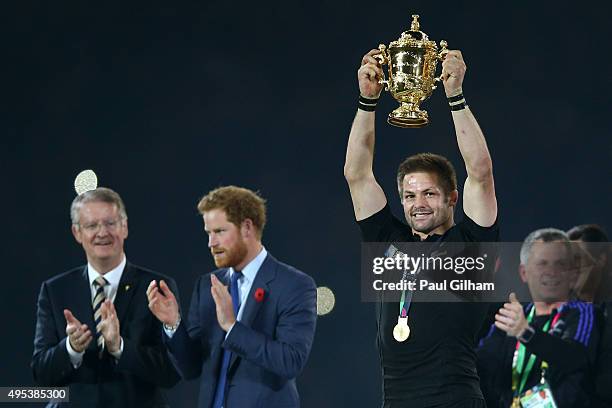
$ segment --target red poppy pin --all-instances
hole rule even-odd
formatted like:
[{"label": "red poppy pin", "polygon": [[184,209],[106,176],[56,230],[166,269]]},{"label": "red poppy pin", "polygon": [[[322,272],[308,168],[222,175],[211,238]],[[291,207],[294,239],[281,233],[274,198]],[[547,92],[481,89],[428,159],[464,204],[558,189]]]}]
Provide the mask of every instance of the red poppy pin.
[{"label": "red poppy pin", "polygon": [[265,293],[263,289],[261,288],[257,288],[254,293],[254,297],[257,302],[262,302],[264,299]]}]

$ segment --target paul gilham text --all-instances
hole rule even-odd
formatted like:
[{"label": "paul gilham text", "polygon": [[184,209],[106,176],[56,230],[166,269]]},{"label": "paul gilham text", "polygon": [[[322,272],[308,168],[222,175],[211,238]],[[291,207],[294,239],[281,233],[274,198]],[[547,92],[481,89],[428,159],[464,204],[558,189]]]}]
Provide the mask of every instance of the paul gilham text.
[{"label": "paul gilham text", "polygon": [[384,282],[381,280],[373,280],[373,287],[375,291],[401,291],[406,290],[411,291],[415,291],[419,290],[424,291],[445,291],[449,290],[456,291],[495,291],[495,284],[491,282],[474,282],[470,280],[455,280],[436,282],[430,282],[424,279],[415,281],[409,281],[405,280],[398,282]]}]

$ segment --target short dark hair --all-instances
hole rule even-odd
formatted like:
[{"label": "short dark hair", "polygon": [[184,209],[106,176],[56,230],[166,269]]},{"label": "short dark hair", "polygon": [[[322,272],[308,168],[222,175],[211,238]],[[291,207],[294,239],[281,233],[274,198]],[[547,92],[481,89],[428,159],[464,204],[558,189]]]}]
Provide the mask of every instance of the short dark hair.
[{"label": "short dark hair", "polygon": [[567,232],[570,240],[578,240],[586,242],[608,242],[608,237],[604,229],[600,226],[596,224],[582,224],[584,225],[579,225],[572,228]]},{"label": "short dark hair", "polygon": [[245,219],[250,219],[253,223],[257,231],[258,237],[261,239],[266,220],[266,209],[265,200],[255,192],[245,188],[234,186],[224,186],[210,191],[199,201],[197,208],[202,216],[205,212],[216,209],[222,209],[226,213],[228,221],[239,227]]},{"label": "short dark hair", "polygon": [[609,250],[609,246],[601,243],[605,243],[609,242],[608,236],[603,228],[596,224],[582,224],[584,225],[579,225],[572,228],[567,232],[570,240],[577,241],[581,241],[585,242],[585,246],[591,255],[597,257],[603,254],[607,254]]},{"label": "short dark hair", "polygon": [[435,174],[444,193],[448,195],[452,192],[457,189],[457,178],[455,170],[451,162],[446,157],[432,153],[419,153],[405,159],[399,166],[397,176],[397,180],[400,197],[403,195],[403,180],[406,175],[411,173],[420,172]]}]

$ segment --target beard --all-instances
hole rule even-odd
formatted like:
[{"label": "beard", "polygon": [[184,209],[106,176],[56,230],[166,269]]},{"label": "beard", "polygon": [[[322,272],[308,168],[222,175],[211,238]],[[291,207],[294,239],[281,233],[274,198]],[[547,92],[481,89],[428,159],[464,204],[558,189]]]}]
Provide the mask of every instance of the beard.
[{"label": "beard", "polygon": [[425,234],[429,234],[434,230],[447,222],[449,218],[448,214],[434,212],[427,220],[419,220],[415,219],[409,214],[405,217],[408,224],[414,231]]},{"label": "beard", "polygon": [[426,223],[415,223],[411,218],[407,218],[407,222],[408,224],[414,231],[425,234],[428,234],[436,228],[438,228],[436,227],[442,223],[438,224],[437,223],[435,219],[433,219]]},{"label": "beard", "polygon": [[[420,233],[429,235],[432,231],[445,224],[450,220],[453,214],[454,208],[448,204],[451,199],[447,198],[443,201],[445,205],[437,208],[427,207],[423,206],[423,207],[404,209],[404,214],[407,224],[415,231]],[[426,218],[420,219],[414,216],[414,212],[424,212],[430,214]]]},{"label": "beard", "polygon": [[222,249],[223,253],[218,256],[213,256],[216,267],[223,268],[234,267],[238,265],[244,260],[247,255],[248,250],[246,245],[242,239],[237,242],[233,248],[218,248],[217,251]]}]

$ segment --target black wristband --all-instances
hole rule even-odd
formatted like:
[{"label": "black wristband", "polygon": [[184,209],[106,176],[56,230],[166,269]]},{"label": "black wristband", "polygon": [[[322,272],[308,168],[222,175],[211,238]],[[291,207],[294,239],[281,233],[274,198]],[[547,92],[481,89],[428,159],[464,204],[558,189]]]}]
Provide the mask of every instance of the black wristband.
[{"label": "black wristband", "polygon": [[377,103],[379,99],[380,98],[367,98],[360,95],[359,98],[358,105],[358,109],[359,109],[370,112],[375,111]]},{"label": "black wristband", "polygon": [[462,93],[459,94],[454,96],[448,97],[447,98],[448,102],[451,103],[458,102],[465,98],[464,97]]},{"label": "black wristband", "polygon": [[447,98],[451,111],[456,111],[465,109],[467,106],[465,99],[462,93],[459,94],[454,96],[452,96]]},{"label": "black wristband", "polygon": [[451,111],[457,111],[462,110],[468,107],[468,105],[464,102],[456,105],[451,105]]}]

